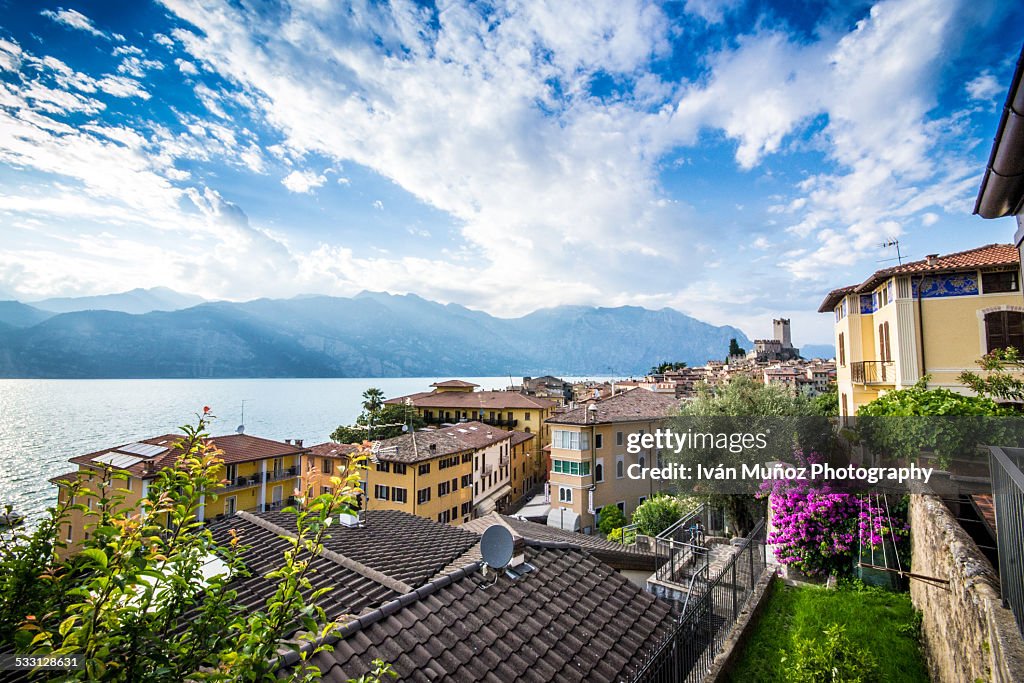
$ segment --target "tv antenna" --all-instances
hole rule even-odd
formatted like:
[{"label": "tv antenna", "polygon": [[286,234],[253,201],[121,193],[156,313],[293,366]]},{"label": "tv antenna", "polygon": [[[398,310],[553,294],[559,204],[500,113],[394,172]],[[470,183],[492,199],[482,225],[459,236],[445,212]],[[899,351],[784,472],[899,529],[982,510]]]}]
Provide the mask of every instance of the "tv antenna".
[{"label": "tv antenna", "polygon": [[241,422],[236,429],[236,433],[240,434],[244,434],[245,429],[244,412],[244,407],[246,400],[242,398],[241,403]]},{"label": "tv antenna", "polygon": [[889,262],[894,260],[898,262],[898,265],[902,265],[902,257],[899,240],[894,238],[891,238],[884,241],[880,246],[884,249],[895,247],[897,256],[894,258],[883,259],[876,262]]}]

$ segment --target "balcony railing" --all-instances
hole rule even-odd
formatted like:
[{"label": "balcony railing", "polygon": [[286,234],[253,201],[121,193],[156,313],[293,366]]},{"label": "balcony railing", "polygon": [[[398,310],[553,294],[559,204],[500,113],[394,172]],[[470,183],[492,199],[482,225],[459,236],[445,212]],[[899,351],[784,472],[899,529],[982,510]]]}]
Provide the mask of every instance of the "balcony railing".
[{"label": "balcony railing", "polygon": [[455,424],[465,421],[478,421],[493,426],[509,429],[514,429],[518,424],[518,419],[491,418],[482,416],[475,418],[463,416],[459,418],[439,416],[434,416],[428,417],[424,416],[423,419],[427,425],[438,426],[445,424]]},{"label": "balcony railing", "polygon": [[284,480],[294,478],[298,476],[298,469],[296,465],[292,467],[280,470],[271,470],[264,473],[257,473],[252,475],[236,477],[228,482],[224,490],[229,490],[260,485],[263,481],[264,475],[267,482]]},{"label": "balcony railing", "polygon": [[896,379],[895,365],[893,361],[860,361],[851,363],[851,379],[854,384],[870,385],[875,384],[894,384]]}]

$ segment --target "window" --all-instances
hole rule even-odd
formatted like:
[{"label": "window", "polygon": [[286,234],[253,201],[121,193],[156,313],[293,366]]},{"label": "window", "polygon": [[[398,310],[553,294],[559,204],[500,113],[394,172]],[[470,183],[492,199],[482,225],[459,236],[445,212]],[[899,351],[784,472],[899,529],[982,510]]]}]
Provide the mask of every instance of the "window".
[{"label": "window", "polygon": [[458,517],[458,508],[459,507],[455,506],[451,508],[451,515],[450,515],[453,520]]},{"label": "window", "polygon": [[587,450],[589,447],[589,441],[588,434],[584,432],[561,430],[555,430],[553,433],[553,447],[570,450]]},{"label": "window", "polygon": [[464,502],[461,506],[461,514],[464,516],[471,514],[471,502]]},{"label": "window", "polygon": [[616,503],[616,505],[623,514],[625,515],[625,501],[620,501]]},{"label": "window", "polygon": [[845,337],[844,333],[839,333],[838,340],[838,349],[839,363],[842,367],[846,365],[845,344]]},{"label": "window", "polygon": [[386,462],[377,462],[376,467],[377,472],[385,472],[385,473],[390,471],[390,463]]},{"label": "window", "polygon": [[624,468],[624,456],[620,455],[616,457],[616,478],[621,479],[625,477]]},{"label": "window", "polygon": [[230,464],[226,466],[225,478],[231,482],[231,484],[234,484],[237,478],[237,464]]},{"label": "window", "polygon": [[640,455],[637,462],[641,469],[645,468],[646,464],[645,457],[644,455]]},{"label": "window", "polygon": [[885,322],[882,327],[883,327],[884,353],[884,361],[892,361],[889,326],[889,322]]},{"label": "window", "polygon": [[645,496],[640,496],[638,500],[638,504],[641,505],[647,500],[647,497]]},{"label": "window", "polygon": [[596,463],[595,470],[595,480],[599,483],[604,481],[604,468],[603,459],[599,458]]},{"label": "window", "polygon": [[567,487],[559,487],[559,501],[561,502],[572,503],[572,489]]},{"label": "window", "polygon": [[418,471],[418,475],[425,475],[430,473],[430,463],[419,464]]},{"label": "window", "polygon": [[575,476],[588,476],[590,473],[590,462],[584,462],[555,459],[553,461],[553,472]]},{"label": "window", "polygon": [[994,293],[1018,291],[1019,287],[1017,271],[1003,271],[1005,272],[985,273],[982,274],[982,290],[984,294]]},{"label": "window", "polygon": [[599,449],[603,448],[603,435],[599,433],[595,435],[595,449]]},{"label": "window", "polygon": [[334,493],[332,487],[328,486],[322,486],[321,489],[320,494],[322,495],[326,495]]},{"label": "window", "polygon": [[437,520],[438,522],[446,524],[450,521],[450,511],[446,510],[439,514]]},{"label": "window", "polygon": [[472,462],[473,458],[473,454],[469,452],[462,454],[461,462],[464,464]]},{"label": "window", "polygon": [[418,504],[422,504],[428,502],[431,498],[431,489],[429,487],[418,490],[417,495],[417,500]]},{"label": "window", "polygon": [[849,414],[848,407],[848,401],[847,396],[844,392],[841,396],[841,415],[845,417]]},{"label": "window", "polygon": [[66,535],[66,542],[69,543],[73,542],[72,526],[69,524],[68,526],[67,524]]},{"label": "window", "polygon": [[400,487],[391,487],[391,497],[393,502],[400,503],[407,503],[407,489]]},{"label": "window", "polygon": [[524,420],[527,421],[531,420],[531,413],[526,411]]},{"label": "window", "polygon": [[1013,347],[1024,353],[1024,314],[1016,311],[995,311],[984,315],[987,352],[994,350]]},{"label": "window", "polygon": [[472,484],[472,475],[466,474],[461,477],[461,488],[469,488]]},{"label": "window", "polygon": [[374,497],[379,500],[389,500],[389,487],[385,485],[377,484],[374,488]]},{"label": "window", "polygon": [[437,485],[438,495],[440,497],[448,495],[450,493],[451,487],[450,482],[446,481],[440,483]]},{"label": "window", "polygon": [[236,513],[237,507],[237,496],[231,496],[225,499],[225,505],[224,509],[226,515],[232,515]]},{"label": "window", "polygon": [[618,446],[622,446],[624,442],[624,436],[622,431],[617,431],[616,434],[616,445]]},{"label": "window", "polygon": [[407,471],[407,464],[395,463],[393,466],[393,472],[397,475],[405,475]]},{"label": "window", "polygon": [[323,474],[333,474],[333,461],[325,457],[322,461],[322,470],[321,470]]}]

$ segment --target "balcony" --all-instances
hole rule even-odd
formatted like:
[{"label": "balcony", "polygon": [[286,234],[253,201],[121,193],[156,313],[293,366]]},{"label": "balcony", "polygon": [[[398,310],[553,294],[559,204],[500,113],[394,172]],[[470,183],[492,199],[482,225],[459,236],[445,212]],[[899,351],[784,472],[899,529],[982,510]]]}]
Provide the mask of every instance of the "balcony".
[{"label": "balcony", "polygon": [[460,422],[479,421],[491,426],[499,427],[507,429],[513,429],[518,426],[518,419],[512,419],[481,417],[474,418],[470,417],[454,418],[455,417],[447,418],[435,415],[428,417],[423,415],[423,419],[427,425],[434,426],[439,426],[447,424],[456,424]]},{"label": "balcony", "polygon": [[868,385],[889,384],[895,384],[896,378],[895,365],[893,361],[860,361],[851,363],[851,379],[854,384]]}]

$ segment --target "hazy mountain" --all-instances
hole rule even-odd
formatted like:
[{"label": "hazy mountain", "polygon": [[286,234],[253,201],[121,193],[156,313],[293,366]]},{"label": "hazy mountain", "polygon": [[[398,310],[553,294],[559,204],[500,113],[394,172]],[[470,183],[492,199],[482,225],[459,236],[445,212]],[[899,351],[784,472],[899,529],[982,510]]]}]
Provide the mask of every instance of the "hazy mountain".
[{"label": "hazy mountain", "polygon": [[15,301],[0,301],[0,324],[6,325],[12,327],[28,327],[36,324],[48,318],[54,316],[52,312],[41,310],[33,306]]},{"label": "hazy mountain", "polygon": [[365,292],[351,298],[315,296],[283,300],[262,299],[243,303],[206,303],[183,310],[136,315],[109,311],[82,311],[57,315],[29,327],[0,329],[0,377],[349,377],[454,375],[623,374],[641,373],[664,360],[683,360],[693,365],[724,356],[731,336],[749,348],[751,342],[736,328],[711,326],[671,309],[649,310],[635,307],[601,308],[566,306],[541,310],[520,318],[501,319],[454,304],[443,305],[412,295],[402,296]]},{"label": "hazy mountain", "polygon": [[147,289],[139,288],[120,293],[94,296],[53,298],[46,299],[31,303],[37,308],[58,313],[98,310],[115,311],[134,314],[142,314],[154,311],[175,311],[191,307],[204,302],[203,298],[193,295],[180,293],[165,287],[155,287]]},{"label": "hazy mountain", "polygon": [[808,359],[817,358],[830,359],[835,358],[835,347],[830,344],[807,344],[800,346],[800,352],[801,356]]}]

